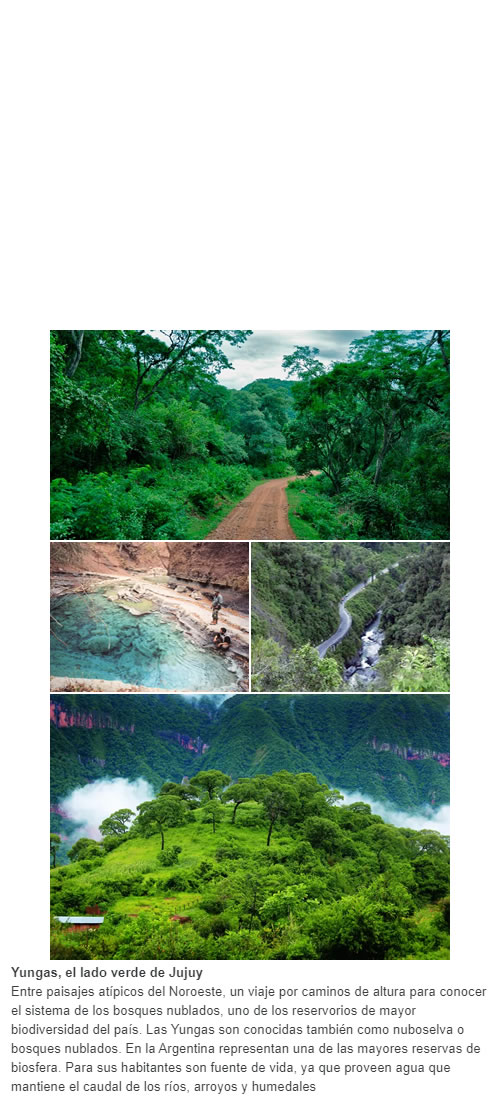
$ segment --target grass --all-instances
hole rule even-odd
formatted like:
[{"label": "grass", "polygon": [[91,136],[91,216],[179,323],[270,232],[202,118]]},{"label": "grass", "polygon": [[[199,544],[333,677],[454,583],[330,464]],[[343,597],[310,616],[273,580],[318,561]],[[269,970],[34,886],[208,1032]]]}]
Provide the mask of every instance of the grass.
[{"label": "grass", "polygon": [[301,497],[306,493],[305,489],[297,488],[300,483],[296,484],[292,482],[286,489],[288,499],[289,513],[289,522],[294,532],[298,539],[309,540],[317,540],[319,537],[318,533],[312,525],[298,516],[296,512],[301,501]]},{"label": "grass", "polygon": [[113,905],[113,911],[115,915],[123,917],[135,917],[144,912],[152,915],[173,914],[191,915],[201,898],[201,894],[196,895],[184,892],[179,892],[172,896],[164,897],[160,896],[138,897],[129,897],[120,899]]},{"label": "grass", "polygon": [[[125,841],[101,861],[84,869],[75,864],[57,868],[52,874],[65,888],[67,897],[82,890],[83,906],[99,904],[106,917],[103,927],[89,933],[63,934],[56,946],[56,957],[69,958],[205,958],[204,954],[189,954],[191,949],[199,951],[199,935],[210,935],[213,922],[221,924],[223,929],[219,943],[223,945],[225,932],[239,935],[239,908],[233,904],[219,916],[220,910],[206,906],[218,900],[213,894],[232,873],[247,875],[266,849],[267,822],[256,823],[258,810],[254,802],[238,807],[235,826],[231,824],[233,806],[224,806],[222,819],[213,833],[212,824],[202,822],[203,809],[189,811],[188,824],[166,830],[165,847],[177,845],[182,849],[177,863],[164,868],[157,862],[161,849],[159,835]],[[435,945],[436,931],[433,920],[440,906],[425,903],[408,921],[409,926],[416,925],[425,948],[429,945],[429,957],[446,959],[449,955],[446,943]],[[296,839],[287,826],[275,827],[270,849],[285,859],[295,847]],[[222,862],[223,878],[214,880],[212,865],[217,864],[216,853],[219,847],[230,842],[241,858]],[[255,943],[238,943],[236,957],[261,957]],[[53,904],[53,913],[71,915],[83,910],[71,908],[72,902],[67,899],[66,906]],[[269,950],[273,942],[272,929],[268,929],[267,947],[263,942],[262,951]],[[154,954],[143,954],[142,936],[147,936],[147,950]],[[138,888],[139,894],[127,894],[125,886]],[[176,921],[177,916],[189,921],[184,927]],[[137,874],[137,884],[128,877]],[[193,933],[197,942],[190,948]],[[293,931],[293,920],[288,931]],[[287,950],[285,936],[283,949]]]},{"label": "grass", "polygon": [[[182,848],[178,863],[164,868],[156,860],[161,851],[159,835],[127,841],[106,856],[103,862],[68,882],[76,882],[87,889],[91,905],[93,891],[112,883],[114,878],[132,871],[145,874],[144,887],[150,883],[151,893],[137,895],[117,896],[112,900],[100,903],[111,924],[134,921],[144,915],[151,917],[187,917],[191,919],[207,918],[200,906],[204,889],[200,865],[204,862],[216,863],[216,850],[223,843],[231,842],[239,850],[242,860],[249,860],[266,850],[267,823],[250,828],[238,827],[238,821],[256,813],[256,804],[242,804],[237,810],[236,825],[231,825],[233,806],[223,807],[223,817],[213,834],[211,823],[203,824],[201,809],[189,814],[188,824],[166,830],[165,847],[177,845]],[[190,872],[200,866],[200,882],[196,887],[179,889],[166,884],[174,873]],[[292,843],[287,829],[276,827],[271,842],[273,849],[285,849]],[[73,864],[68,868],[70,877],[77,865]],[[241,860],[235,860],[233,864],[236,870]],[[56,904],[51,910],[57,915],[58,909]]]},{"label": "grass", "polygon": [[186,528],[186,539],[203,539],[232,511],[234,507],[248,496],[257,485],[264,483],[265,479],[259,480],[251,479],[245,493],[230,497],[226,496],[220,498],[220,504],[205,516],[201,516],[193,513],[188,520]]},{"label": "grass", "polygon": [[[165,884],[175,872],[191,871],[204,861],[216,863],[216,852],[221,843],[233,842],[243,858],[251,858],[266,849],[267,827],[266,823],[250,828],[238,827],[238,822],[256,813],[256,804],[243,804],[238,808],[235,827],[231,825],[233,806],[223,807],[223,818],[213,833],[211,824],[202,822],[202,810],[197,810],[189,814],[187,825],[167,829],[165,836],[165,847],[180,846],[182,850],[177,863],[164,868],[156,861],[161,850],[159,834],[146,838],[130,839],[109,853],[95,869],[82,872],[78,877],[78,883],[87,888],[112,881],[115,876],[130,871],[140,872],[153,880],[156,892],[146,895],[132,895],[117,898],[103,905],[105,912],[119,917],[128,918],[143,912],[191,915],[197,910],[201,894],[195,890],[177,890]],[[291,842],[286,830],[275,828],[272,843],[273,848],[287,846]],[[79,864],[72,864],[70,874]]]}]

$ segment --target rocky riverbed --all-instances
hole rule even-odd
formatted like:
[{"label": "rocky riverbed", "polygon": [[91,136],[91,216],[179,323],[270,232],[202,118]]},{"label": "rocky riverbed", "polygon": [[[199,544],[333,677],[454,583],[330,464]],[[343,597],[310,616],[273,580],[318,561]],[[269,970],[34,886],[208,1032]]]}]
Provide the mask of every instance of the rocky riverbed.
[{"label": "rocky riverbed", "polygon": [[373,620],[369,623],[361,637],[362,646],[355,658],[345,670],[344,675],[344,680],[349,683],[353,690],[360,690],[367,686],[373,686],[379,678],[376,667],[385,635],[380,626],[382,612],[380,609]]}]

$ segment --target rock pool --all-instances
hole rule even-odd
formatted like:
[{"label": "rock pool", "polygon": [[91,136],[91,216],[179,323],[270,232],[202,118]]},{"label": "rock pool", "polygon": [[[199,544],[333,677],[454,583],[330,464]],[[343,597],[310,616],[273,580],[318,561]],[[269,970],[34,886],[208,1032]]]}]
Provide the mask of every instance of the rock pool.
[{"label": "rock pool", "polygon": [[101,591],[88,594],[74,593],[53,599],[51,606],[51,676],[119,680],[129,684],[168,690],[204,691],[235,691],[243,677],[243,670],[231,656],[218,654],[210,648],[211,634],[207,629],[207,646],[192,641],[177,624],[167,620],[158,612],[135,615],[109,600]]}]

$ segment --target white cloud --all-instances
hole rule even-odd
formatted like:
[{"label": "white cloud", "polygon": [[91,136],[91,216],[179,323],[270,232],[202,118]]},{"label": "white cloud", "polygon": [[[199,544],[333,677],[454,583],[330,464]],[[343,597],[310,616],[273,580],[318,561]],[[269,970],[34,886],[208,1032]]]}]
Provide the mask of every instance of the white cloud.
[{"label": "white cloud", "polygon": [[367,334],[368,330],[255,330],[240,349],[225,345],[224,349],[234,369],[224,371],[218,376],[221,384],[231,388],[238,389],[257,379],[272,377],[287,379],[282,367],[283,356],[293,351],[296,346],[306,346],[318,348],[319,358],[327,364],[333,360],[343,360],[353,339]]},{"label": "white cloud", "polygon": [[435,810],[430,806],[422,807],[419,812],[414,812],[396,809],[390,805],[374,800],[369,796],[358,791],[354,792],[340,791],[344,796],[343,806],[356,802],[364,802],[370,805],[373,813],[382,817],[384,821],[401,828],[410,828],[418,831],[428,829],[434,830],[446,836],[450,835],[450,805],[442,806]]},{"label": "white cloud", "polygon": [[135,813],[137,805],[154,797],[154,792],[150,783],[141,778],[133,781],[119,777],[112,779],[98,780],[76,789],[60,803],[61,808],[77,826],[70,839],[75,840],[81,836],[91,837],[98,840],[102,839],[99,827],[105,817],[119,809],[130,809]]}]

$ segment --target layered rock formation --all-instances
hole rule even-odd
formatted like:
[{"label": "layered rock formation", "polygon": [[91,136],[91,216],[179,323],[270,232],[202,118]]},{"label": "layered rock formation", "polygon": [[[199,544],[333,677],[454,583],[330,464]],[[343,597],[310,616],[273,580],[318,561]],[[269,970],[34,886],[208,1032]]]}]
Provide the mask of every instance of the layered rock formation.
[{"label": "layered rock formation", "polygon": [[51,544],[51,572],[53,592],[58,594],[80,587],[84,582],[109,577],[129,577],[134,574],[146,574],[162,577],[166,582],[187,581],[199,586],[213,586],[224,589],[234,597],[230,602],[242,610],[246,609],[249,584],[249,552],[247,543],[215,543],[158,542],[56,542]]},{"label": "layered rock formation", "polygon": [[213,542],[195,543],[177,542],[169,544],[170,552],[169,571],[181,579],[194,580],[203,584],[215,584],[241,592],[249,592],[249,550],[247,542]]}]

